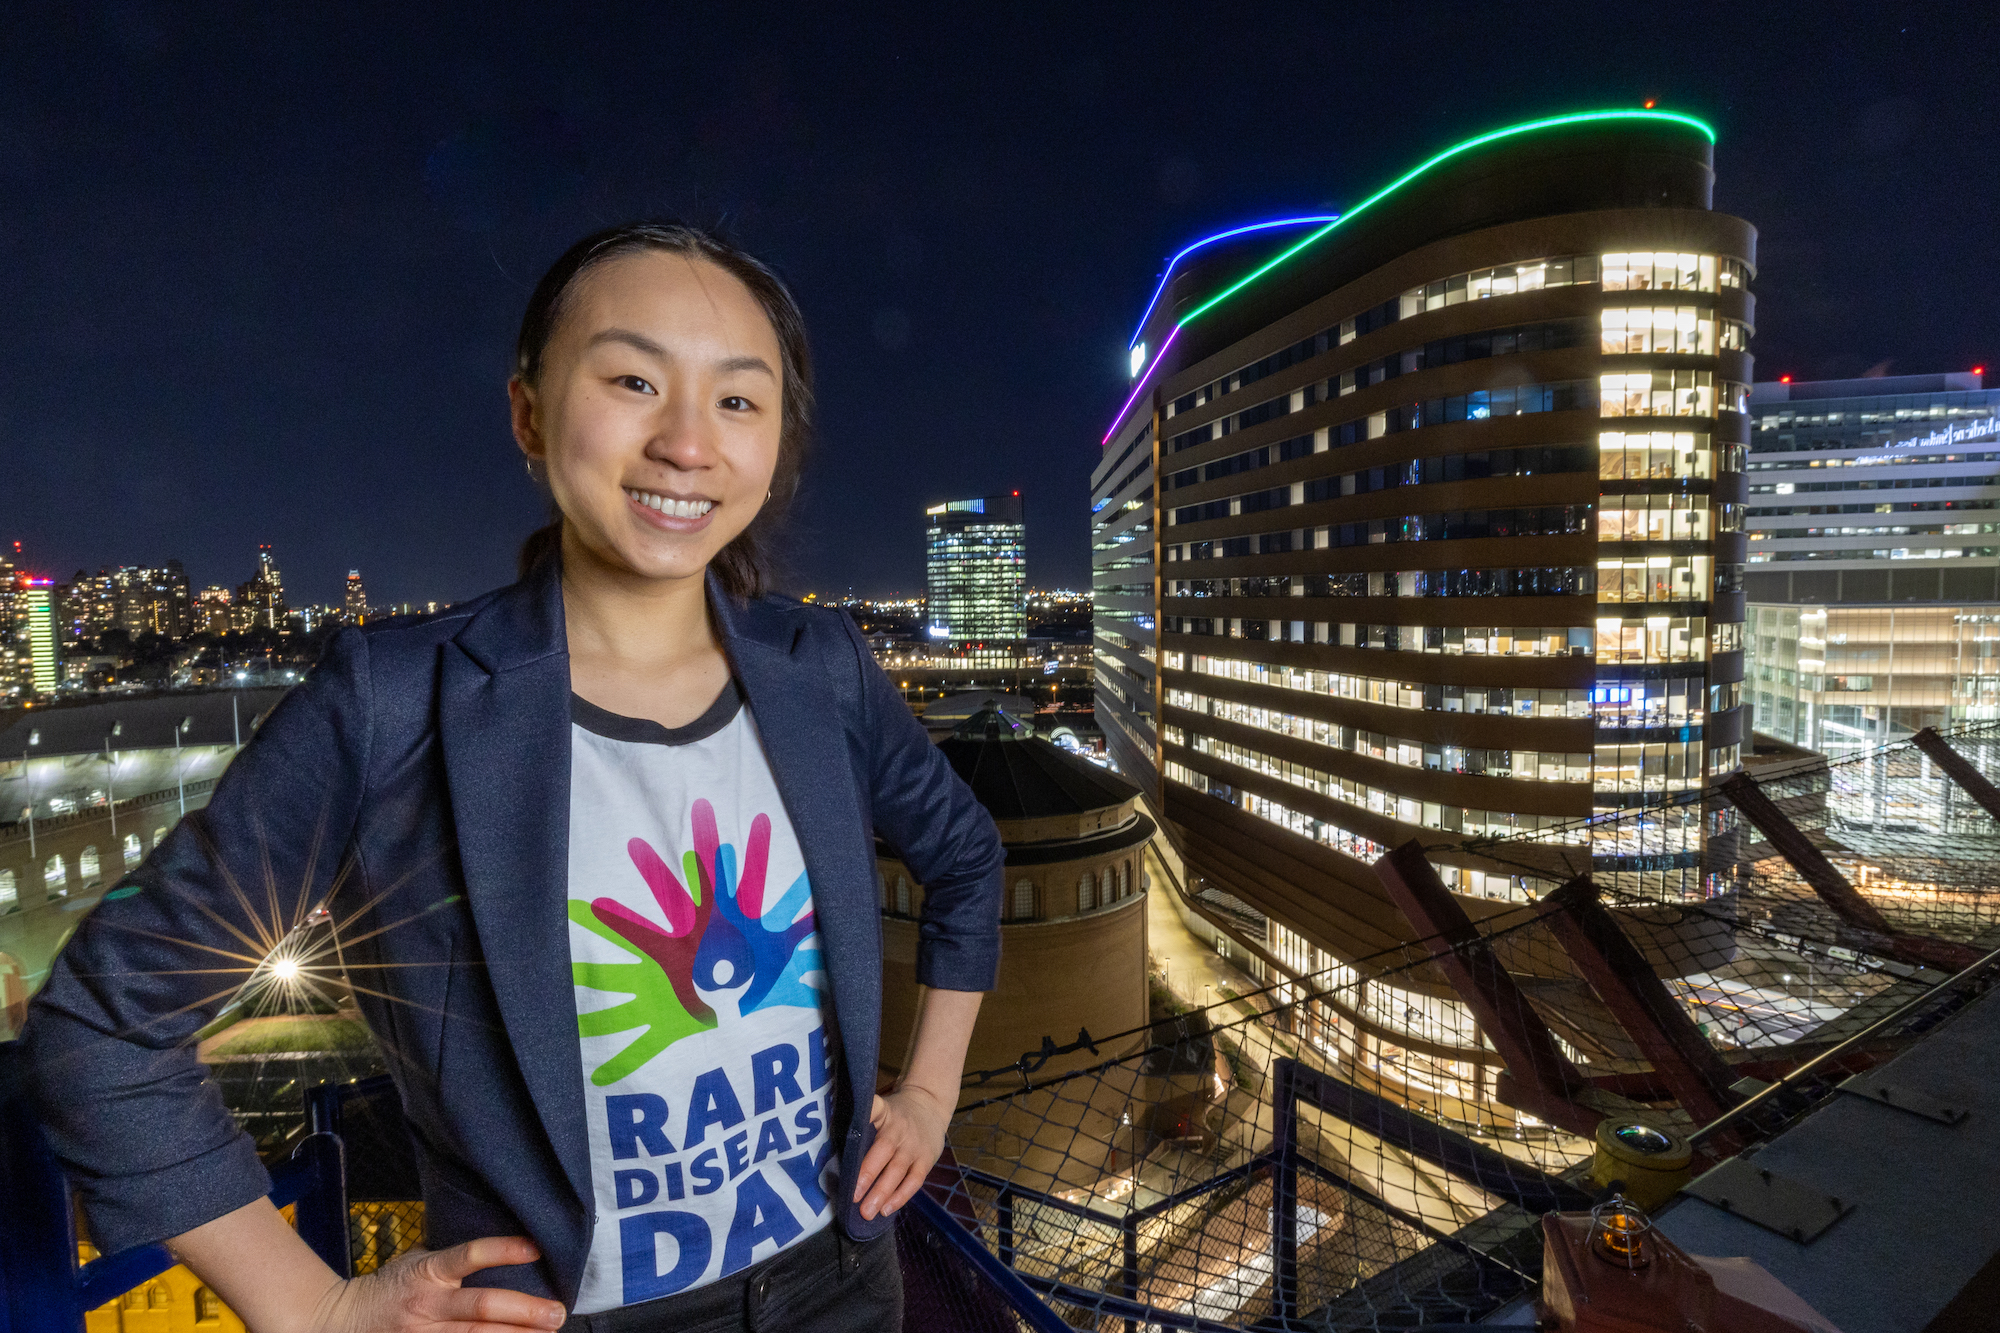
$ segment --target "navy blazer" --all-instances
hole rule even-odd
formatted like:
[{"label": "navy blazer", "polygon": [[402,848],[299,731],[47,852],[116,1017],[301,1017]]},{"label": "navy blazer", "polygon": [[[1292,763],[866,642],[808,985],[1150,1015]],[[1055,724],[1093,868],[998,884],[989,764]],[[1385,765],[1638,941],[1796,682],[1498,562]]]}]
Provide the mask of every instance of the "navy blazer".
[{"label": "navy blazer", "polygon": [[[387,1058],[413,1132],[433,1249],[485,1235],[528,1234],[543,1251],[538,1264],[487,1270],[471,1281],[575,1302],[594,1220],[583,1077],[565,914],[571,740],[569,668],[557,561],[548,560],[524,581],[422,621],[342,632],[231,765],[206,808],[193,813],[85,919],[32,1006],[24,1033],[48,1135],[84,1198],[95,1242],[106,1252],[179,1234],[266,1194],[269,1178],[195,1058],[189,1039],[217,1011],[253,959],[324,899],[338,922],[354,993]],[[873,835],[879,830],[926,889],[916,975],[926,986],[989,990],[997,970],[1003,853],[994,824],[912,716],[845,613],[773,598],[737,603],[709,580],[710,612],[750,705],[810,876],[842,1056],[839,1225],[859,1240],[885,1230],[888,1218],[862,1219],[849,1189],[873,1135],[866,1111],[878,1071],[883,953]]]}]

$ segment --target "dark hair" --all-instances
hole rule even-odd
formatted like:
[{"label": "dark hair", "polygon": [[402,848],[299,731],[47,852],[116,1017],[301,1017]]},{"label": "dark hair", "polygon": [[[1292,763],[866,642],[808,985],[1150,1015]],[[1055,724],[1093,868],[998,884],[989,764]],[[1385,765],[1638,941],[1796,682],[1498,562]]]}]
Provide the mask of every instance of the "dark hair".
[{"label": "dark hair", "polygon": [[[529,386],[536,385],[547,345],[562,319],[576,282],[596,265],[624,255],[647,252],[675,254],[711,263],[741,281],[762,308],[777,338],[781,356],[781,428],[778,456],[768,499],[748,527],[712,558],[711,567],[726,590],[739,599],[762,595],[772,578],[772,542],[786,508],[795,496],[810,438],[814,403],[810,352],[801,311],[785,283],[763,262],[705,230],[667,219],[633,222],[597,232],[572,245],[543,276],[528,301],[517,342],[514,374]],[[530,534],[518,554],[521,577],[560,549],[562,519],[559,512],[552,522]]]}]

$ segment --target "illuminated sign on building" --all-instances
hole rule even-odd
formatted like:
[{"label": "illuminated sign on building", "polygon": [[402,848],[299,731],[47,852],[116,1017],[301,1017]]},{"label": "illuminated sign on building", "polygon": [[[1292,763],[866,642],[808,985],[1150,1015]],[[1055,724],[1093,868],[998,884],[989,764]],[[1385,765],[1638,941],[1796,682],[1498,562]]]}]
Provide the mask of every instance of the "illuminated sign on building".
[{"label": "illuminated sign on building", "polygon": [[1945,426],[1924,436],[1895,442],[1890,446],[1897,449],[1906,449],[1947,445],[1992,436],[2000,429],[2000,418],[1988,417]]}]

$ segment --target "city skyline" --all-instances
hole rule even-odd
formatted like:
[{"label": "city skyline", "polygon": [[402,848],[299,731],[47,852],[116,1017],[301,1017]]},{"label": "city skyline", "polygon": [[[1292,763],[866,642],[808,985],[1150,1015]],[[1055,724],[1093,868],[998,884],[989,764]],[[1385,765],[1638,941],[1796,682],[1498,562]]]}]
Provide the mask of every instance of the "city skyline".
[{"label": "city skyline", "polygon": [[[501,384],[518,310],[540,266],[590,225],[649,210],[719,220],[783,269],[804,302],[820,365],[821,429],[790,543],[815,584],[873,594],[921,581],[918,511],[937,497],[1023,489],[1043,497],[1029,580],[1078,587],[1087,578],[1087,522],[1057,498],[1086,493],[1105,414],[1126,394],[1124,344],[1167,258],[1198,237],[1265,217],[1334,214],[1460,135],[1555,111],[1658,102],[1718,124],[1720,208],[1757,219],[1764,234],[1762,364],[1810,379],[1888,370],[1962,370],[1988,359],[2000,297],[1976,240],[2000,190],[1959,141],[1978,117],[1975,23],[1854,9],[1811,38],[1769,25],[1714,41],[1718,24],[1657,25],[1653,10],[1550,12],[1496,46],[1534,57],[1426,59],[1456,22],[1273,11],[1184,40],[1188,14],[1065,16],[1064,56],[1051,58],[1034,25],[934,32],[807,21],[749,45],[759,59],[716,59],[721,34],[662,30],[645,15],[552,45],[523,23],[426,18],[381,48],[322,18],[193,36],[175,10],[134,5],[115,22],[27,34],[1,59],[19,103],[0,141],[15,208],[0,236],[22,284],[8,350],[8,472],[0,522],[51,573],[180,557],[200,571],[280,532],[294,578],[326,601],[362,549],[379,598],[460,600],[510,577],[515,546],[544,512],[507,439]],[[206,110],[223,91],[247,112],[241,133],[221,135]],[[1369,89],[1389,51],[1404,53],[1393,89],[1324,97],[1314,89]],[[1259,67],[1258,87],[1200,79],[1211,61]],[[83,473],[116,479],[87,507],[70,500]],[[829,60],[870,78],[808,78]],[[1269,89],[1297,89],[1274,122]],[[1201,85],[1199,98],[1145,91]]]}]

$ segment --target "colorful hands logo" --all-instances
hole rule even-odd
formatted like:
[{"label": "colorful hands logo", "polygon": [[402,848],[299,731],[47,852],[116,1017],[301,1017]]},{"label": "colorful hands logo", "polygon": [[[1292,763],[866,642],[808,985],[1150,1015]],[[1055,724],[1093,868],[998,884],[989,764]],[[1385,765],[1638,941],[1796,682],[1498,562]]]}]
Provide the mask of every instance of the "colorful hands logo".
[{"label": "colorful hands logo", "polygon": [[782,1005],[818,1007],[820,995],[805,977],[821,967],[813,911],[791,921],[810,897],[808,878],[803,872],[778,899],[768,902],[764,891],[772,823],[763,813],[754,818],[739,877],[735,847],[722,845],[712,804],[698,799],[691,810],[694,848],[683,854],[681,879],[643,838],[630,839],[627,852],[666,919],[664,928],[611,898],[568,901],[569,920],[635,956],[635,963],[573,963],[575,985],[632,996],[624,1003],[578,1015],[580,1036],[606,1036],[641,1028],[645,1030],[592,1073],[593,1084],[605,1087],[629,1076],[682,1037],[718,1026],[718,1017],[703,995],[739,990],[738,1013]]},{"label": "colorful hands logo", "polygon": [[640,959],[631,963],[573,963],[574,984],[594,989],[630,994],[628,1002],[578,1015],[580,1036],[605,1036],[644,1027],[643,1033],[593,1072],[592,1081],[602,1087],[623,1080],[683,1036],[717,1026],[714,1011],[699,996],[691,980],[697,952],[713,907],[713,882],[692,852],[684,855],[685,886],[645,840],[633,838],[627,850],[667,920],[664,929],[611,898],[567,901],[570,921]]},{"label": "colorful hands logo", "polygon": [[[695,850],[717,887],[715,918],[709,924],[696,959],[696,982],[703,991],[745,988],[737,1003],[740,1014],[782,1005],[818,1007],[820,997],[804,978],[821,965],[813,911],[792,920],[811,896],[807,875],[802,872],[777,900],[767,900],[765,883],[772,823],[764,813],[754,817],[739,879],[734,847],[720,846],[712,806],[699,800],[693,810]],[[722,962],[730,964],[727,979],[719,979],[716,971]]]}]

